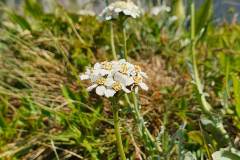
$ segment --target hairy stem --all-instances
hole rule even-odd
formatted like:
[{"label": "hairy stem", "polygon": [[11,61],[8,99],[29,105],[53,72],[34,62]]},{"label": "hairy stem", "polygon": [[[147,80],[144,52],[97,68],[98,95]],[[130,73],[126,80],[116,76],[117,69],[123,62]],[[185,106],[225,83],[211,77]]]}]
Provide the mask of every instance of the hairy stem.
[{"label": "hairy stem", "polygon": [[192,58],[193,68],[194,80],[196,84],[198,91],[201,96],[202,106],[203,111],[208,115],[211,115],[210,111],[213,109],[207,101],[203,92],[203,87],[200,80],[197,66],[196,53],[195,49],[196,45],[195,34],[195,7],[194,0],[192,0],[191,7],[191,39],[192,43],[191,48]]},{"label": "hairy stem", "polygon": [[127,61],[128,56],[127,51],[127,41],[126,30],[124,26],[123,27],[123,33],[124,47],[124,57]]},{"label": "hairy stem", "polygon": [[118,108],[116,99],[112,101],[113,113],[114,121],[115,137],[116,135],[117,145],[118,149],[120,157],[121,157],[121,160],[126,160],[126,156],[125,155],[123,146],[122,141],[121,135],[120,133],[119,118],[119,110]]},{"label": "hairy stem", "polygon": [[149,131],[145,125],[144,120],[140,113],[138,99],[134,92],[133,94],[132,92],[133,103],[131,103],[128,95],[126,93],[124,96],[126,101],[131,108],[134,116],[134,118],[137,123],[138,127],[138,131],[140,135],[143,139],[144,140],[146,145],[154,147],[160,152],[162,151],[161,147],[159,146]]},{"label": "hairy stem", "polygon": [[137,95],[134,93],[132,93],[134,104],[134,108],[136,115],[137,121],[139,121],[142,126],[141,127],[142,129],[145,133],[149,139],[152,144],[156,147],[159,152],[163,151],[162,150],[158,144],[156,144],[155,139],[154,139],[149,131],[145,125],[144,120],[140,113],[138,99]]},{"label": "hairy stem", "polygon": [[110,26],[111,38],[111,45],[112,53],[114,60],[117,60],[116,49],[115,48],[114,35],[113,24],[114,23],[110,22]]}]

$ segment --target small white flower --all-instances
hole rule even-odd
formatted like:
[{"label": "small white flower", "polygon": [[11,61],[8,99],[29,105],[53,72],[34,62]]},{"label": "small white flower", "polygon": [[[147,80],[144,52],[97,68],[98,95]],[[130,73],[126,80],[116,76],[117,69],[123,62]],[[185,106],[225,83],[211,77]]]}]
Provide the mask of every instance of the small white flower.
[{"label": "small white flower", "polygon": [[171,24],[178,20],[178,17],[176,16],[171,16],[168,21],[169,24]]},{"label": "small white flower", "polygon": [[82,80],[91,80],[92,84],[86,89],[91,92],[94,88],[97,95],[108,97],[112,97],[118,92],[122,91],[126,93],[130,93],[133,89],[137,92],[139,87],[143,89],[144,90],[148,90],[148,89],[147,85],[143,82],[143,79],[147,77],[146,73],[142,72],[141,68],[139,66],[135,65],[132,64],[123,59],[122,60],[116,61],[106,62],[96,63],[93,68],[94,69],[87,69],[85,73],[86,74],[81,75],[80,78]]},{"label": "small white flower", "polygon": [[138,86],[142,88],[142,89],[147,91],[148,90],[148,86],[143,82],[143,80],[142,76],[138,75],[137,75],[133,77],[135,89],[135,92],[138,92]]},{"label": "small white flower", "polygon": [[94,66],[93,74],[97,76],[97,75],[104,76],[110,74],[110,70],[105,69],[102,64],[98,63],[97,62]]},{"label": "small white flower", "polygon": [[80,79],[82,80],[86,80],[90,79],[91,73],[90,69],[87,69],[85,73],[85,74],[80,75]]},{"label": "small white flower", "polygon": [[136,18],[140,16],[141,12],[139,8],[132,2],[119,1],[115,1],[117,2],[112,3],[108,6],[101,12],[100,17],[105,20],[108,21],[108,20],[117,19],[119,15],[119,14],[123,13],[122,14],[129,17]]},{"label": "small white flower", "polygon": [[150,12],[152,16],[153,15],[156,16],[157,15],[164,12],[170,12],[171,10],[172,9],[168,6],[164,5],[160,6],[157,6],[152,8]]},{"label": "small white flower", "polygon": [[95,83],[86,89],[89,91],[92,91],[95,87],[96,89],[96,94],[100,95],[101,96],[111,97],[115,95],[114,94],[117,92],[115,90],[110,87],[114,84],[114,83],[113,79],[109,78],[105,78],[101,77],[95,81],[97,82]]},{"label": "small white flower", "polygon": [[141,76],[145,78],[148,78],[147,74],[141,70],[141,67],[137,65],[135,65],[134,68],[135,69],[131,72],[132,76],[140,75]]},{"label": "small white flower", "polygon": [[115,84],[112,85],[112,87],[116,92],[122,90],[127,93],[128,93],[132,92],[128,89],[126,87],[123,83],[117,81],[113,83]]}]

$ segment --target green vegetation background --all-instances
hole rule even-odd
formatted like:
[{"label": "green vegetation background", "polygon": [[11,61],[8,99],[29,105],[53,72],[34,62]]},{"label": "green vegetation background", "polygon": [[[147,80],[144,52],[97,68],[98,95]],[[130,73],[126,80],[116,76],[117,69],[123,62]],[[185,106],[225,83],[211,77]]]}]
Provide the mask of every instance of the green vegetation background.
[{"label": "green vegetation background", "polygon": [[[98,61],[108,60],[112,59],[110,41],[110,33],[109,22],[100,22],[96,16],[81,15],[64,10],[61,6],[57,6],[54,13],[44,13],[41,5],[34,0],[26,0],[22,7],[23,13],[16,12],[1,4],[0,41],[0,159],[118,159],[118,155],[115,140],[111,110],[108,101],[86,92],[85,88],[86,84],[79,80],[79,75],[84,69]],[[211,23],[212,10],[210,0],[197,11],[196,20],[196,28],[198,39],[196,47],[197,53],[197,63],[207,99],[214,109],[212,113],[213,120],[207,119],[201,109],[201,98],[195,86],[192,82],[192,69],[190,49],[190,29],[187,22],[183,23],[186,16],[179,13],[179,6],[175,3],[172,13],[164,13],[157,16],[153,16],[147,13],[137,20],[128,20],[127,27],[128,38],[127,47],[131,61],[142,65],[149,73],[149,81],[150,91],[146,93],[140,93],[141,111],[148,129],[155,138],[162,150],[160,153],[152,153],[145,141],[137,131],[137,125],[131,110],[125,101],[121,101],[121,129],[126,155],[132,159],[152,157],[163,159],[185,159],[193,157],[197,159],[212,159],[211,154],[223,148],[231,148],[240,149],[240,36],[240,26],[234,22],[227,24],[223,23],[218,25]],[[116,24],[114,32],[117,52],[121,57],[123,52],[121,28]],[[229,149],[226,153],[228,157],[238,160],[240,156]],[[218,124],[222,124],[227,133],[223,135],[216,130]],[[174,15],[178,16],[178,21],[172,22],[170,17]],[[228,138],[224,138],[227,134]]]}]

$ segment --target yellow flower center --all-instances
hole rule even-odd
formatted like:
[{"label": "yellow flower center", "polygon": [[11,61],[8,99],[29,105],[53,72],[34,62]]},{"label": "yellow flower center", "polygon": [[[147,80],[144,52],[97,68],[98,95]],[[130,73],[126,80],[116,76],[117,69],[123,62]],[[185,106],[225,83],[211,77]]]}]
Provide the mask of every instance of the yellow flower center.
[{"label": "yellow flower center", "polygon": [[137,65],[133,66],[135,67],[135,71],[138,72],[142,71],[141,70],[141,67]]},{"label": "yellow flower center", "polygon": [[115,82],[112,86],[112,87],[116,92],[121,90],[122,88],[121,84],[119,83],[121,82]]},{"label": "yellow flower center", "polygon": [[103,69],[110,70],[112,69],[112,64],[108,62],[103,62],[101,63],[103,67]]},{"label": "yellow flower center", "polygon": [[134,76],[133,79],[135,84],[137,84],[141,83],[142,79],[142,77],[138,75],[136,76]]},{"label": "yellow flower center", "polygon": [[99,85],[104,85],[104,84],[106,81],[106,79],[102,77],[98,79],[97,78],[96,83]]},{"label": "yellow flower center", "polygon": [[128,72],[128,68],[127,64],[122,64],[120,69],[120,73],[125,74],[129,73]]}]

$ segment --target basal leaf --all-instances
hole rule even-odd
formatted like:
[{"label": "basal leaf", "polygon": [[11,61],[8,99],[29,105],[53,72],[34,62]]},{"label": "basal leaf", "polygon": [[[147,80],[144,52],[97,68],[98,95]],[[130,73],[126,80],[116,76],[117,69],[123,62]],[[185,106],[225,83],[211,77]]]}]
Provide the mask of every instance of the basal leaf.
[{"label": "basal leaf", "polygon": [[220,150],[213,153],[212,156],[213,160],[239,160],[240,158],[240,151],[237,150],[233,148],[229,149],[227,148],[223,148],[225,149],[220,149]]}]

